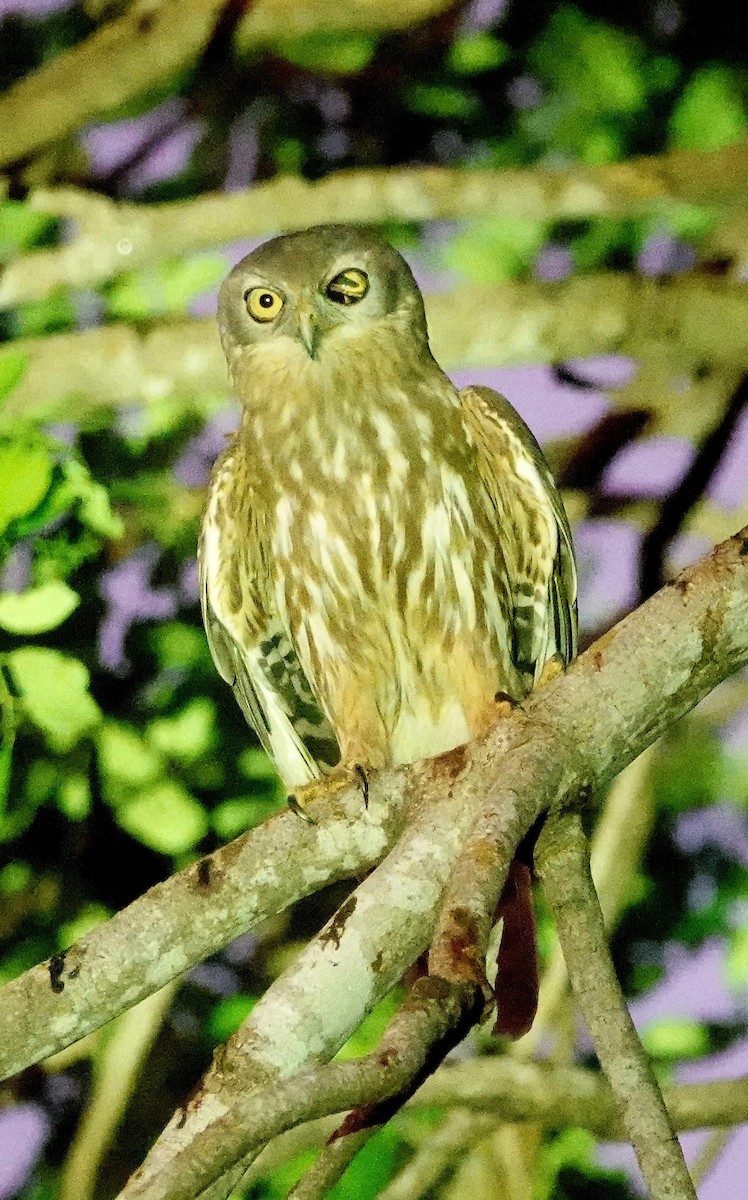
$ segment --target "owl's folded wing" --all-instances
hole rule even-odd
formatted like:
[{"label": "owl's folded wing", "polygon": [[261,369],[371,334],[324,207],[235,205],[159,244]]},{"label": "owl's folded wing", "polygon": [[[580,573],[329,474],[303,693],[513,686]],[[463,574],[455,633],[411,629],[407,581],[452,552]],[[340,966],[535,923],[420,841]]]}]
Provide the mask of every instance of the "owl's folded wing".
[{"label": "owl's folded wing", "polygon": [[[281,620],[259,599],[266,591],[258,577],[264,557],[252,540],[257,534],[250,523],[240,531],[224,493],[233,480],[230,450],[216,464],[203,520],[198,553],[201,606],[211,654],[221,676],[232,688],[243,713],[289,789],[311,782],[339,759],[335,735],[318,707]],[[239,557],[245,569],[239,569]]]},{"label": "owl's folded wing", "polygon": [[525,423],[505,398],[487,387],[473,386],[460,391],[463,415],[475,441],[480,471],[496,515],[497,535],[510,578],[513,607],[513,657],[518,668],[537,683],[545,662],[557,653],[567,664],[577,652],[577,582],[571,534],[563,504],[541,449]]}]

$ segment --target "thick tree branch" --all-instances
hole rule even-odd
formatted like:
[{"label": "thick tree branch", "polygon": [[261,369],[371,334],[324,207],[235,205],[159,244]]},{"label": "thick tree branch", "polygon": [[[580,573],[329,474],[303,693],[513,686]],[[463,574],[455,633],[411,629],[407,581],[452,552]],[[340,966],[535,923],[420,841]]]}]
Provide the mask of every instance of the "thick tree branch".
[{"label": "thick tree branch", "polygon": [[[531,696],[522,710],[499,722],[486,740],[416,767],[372,779],[369,811],[362,810],[358,791],[320,802],[317,826],[308,826],[284,813],[154,890],[61,956],[8,984],[2,995],[0,1053],[6,1073],[19,1069],[96,1028],[265,916],[332,879],[352,874],[382,857],[401,829],[406,784],[421,801],[398,846],[358,890],[354,904],[341,911],[255,1009],[203,1086],[200,1101],[178,1119],[154,1150],[151,1165],[174,1169],[180,1150],[238,1095],[298,1070],[311,1058],[328,1058],[426,945],[433,931],[440,893],[486,795],[505,806],[507,854],[541,811],[580,785],[603,785],[722,679],[748,660],[748,528],[660,592],[601,639],[564,676]],[[223,1093],[228,1076],[235,1085]]]},{"label": "thick tree branch", "polygon": [[8,264],[0,280],[0,308],[47,297],[60,288],[90,287],[160,259],[241,240],[332,221],[372,224],[390,220],[468,219],[492,216],[524,216],[546,222],[610,215],[625,216],[660,211],[673,204],[723,205],[739,200],[748,190],[748,142],[711,152],[683,151],[596,167],[575,166],[572,170],[555,171],[540,167],[502,171],[429,167],[340,171],[315,182],[285,175],[245,190],[165,204],[137,205],[70,188],[32,192],[30,203],[34,209],[74,221],[79,230],[64,245],[23,255]]},{"label": "thick tree branch", "polygon": [[0,990],[0,1078],[7,1077],[74,1042],[127,1009],[256,924],[327,883],[366,869],[382,858],[398,833],[403,819],[403,779],[395,778],[376,792],[367,810],[363,810],[358,793],[319,800],[318,825],[307,824],[285,811],[154,888],[107,922],[91,931],[66,952],[26,972]]},{"label": "thick tree branch", "polygon": [[[272,1085],[272,1097],[267,1090],[239,1098],[195,1135],[180,1157],[179,1172],[135,1173],[122,1194],[122,1199],[192,1200],[206,1185],[233,1165],[239,1154],[246,1155],[280,1132],[313,1116],[388,1101],[409,1089],[413,1081],[426,1070],[432,1049],[460,1027],[473,1003],[473,990],[432,977],[419,980],[386,1031],[377,1050],[365,1058],[312,1066]],[[365,1127],[353,1113],[354,1123],[345,1133],[356,1134]],[[469,1014],[461,1035],[473,1024]],[[371,1124],[380,1123],[375,1114]]]},{"label": "thick tree branch", "polygon": [[631,1020],[609,955],[602,914],[590,873],[588,847],[578,811],[551,814],[539,838],[535,860],[554,918],[572,986],[639,1162],[646,1183],[653,1200],[698,1200],[651,1066]]},{"label": "thick tree branch", "polygon": [[[90,121],[105,116],[193,66],[207,44],[227,0],[181,0],[177,21],[170,0],[139,0],[76,46],[59,54],[0,95],[0,166],[15,163],[55,140],[72,133]],[[274,0],[254,0],[236,35],[244,52],[270,46],[288,39],[317,33],[375,31],[401,28],[416,24],[447,7],[448,0],[360,0],[354,5],[331,6],[322,0],[299,0],[294,6],[280,5]]]},{"label": "thick tree branch", "polygon": [[[426,298],[432,348],[442,366],[499,366],[522,362],[547,362],[604,353],[646,356],[656,346],[672,355],[672,368],[687,371],[704,362],[743,366],[748,357],[748,287],[693,275],[655,281],[627,274],[576,276],[554,285],[535,282],[467,286]],[[0,350],[0,359],[22,355],[29,364],[18,386],[5,398],[0,416],[0,427],[28,417],[38,421],[67,418],[74,402],[76,419],[84,423],[101,419],[116,406],[170,402],[206,411],[229,398],[226,368],[213,318],[162,323],[142,330],[115,324],[89,331],[16,341]]]},{"label": "thick tree branch", "polygon": [[[419,819],[408,826],[401,842],[262,1000],[211,1069],[188,1107],[174,1119],[152,1151],[127,1199],[156,1200],[167,1177],[171,1186],[187,1188],[196,1171],[205,1182],[216,1177],[215,1162],[193,1159],[192,1143],[219,1155],[221,1163],[240,1160],[245,1134],[230,1118],[246,1103],[271,1113],[281,1080],[303,1070],[310,1061],[329,1058],[372,1004],[387,991],[431,936],[437,915],[437,896],[486,796],[492,796],[491,809],[503,812],[506,869],[518,843],[540,813],[581,788],[602,786],[724,677],[748,659],[748,530],[744,530],[618,625],[573,664],[566,675],[530,696],[522,709],[501,721],[484,741],[411,769],[422,804]],[[206,1199],[226,1195],[244,1171],[241,1163],[205,1192]]]}]

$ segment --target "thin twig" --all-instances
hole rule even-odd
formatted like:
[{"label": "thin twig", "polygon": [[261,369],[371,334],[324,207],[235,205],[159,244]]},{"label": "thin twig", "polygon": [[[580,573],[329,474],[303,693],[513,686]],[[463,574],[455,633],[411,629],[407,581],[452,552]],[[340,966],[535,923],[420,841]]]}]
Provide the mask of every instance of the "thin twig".
[{"label": "thin twig", "polygon": [[[655,811],[655,800],[651,779],[652,763],[657,748],[652,747],[641,755],[620,774],[611,786],[594,829],[590,857],[592,876],[604,918],[606,930],[610,935],[631,899],[633,881],[652,830]],[[566,1004],[568,992],[568,974],[560,945],[556,942],[541,983],[537,1017],[530,1032],[511,1049],[514,1056],[529,1057],[537,1051],[540,1040],[552,1030]]]},{"label": "thin twig", "polygon": [[360,1150],[376,1130],[372,1129],[362,1129],[330,1142],[323,1148],[315,1163],[301,1178],[288,1195],[287,1200],[321,1200],[338,1181]]},{"label": "thin twig", "polygon": [[538,842],[536,860],[541,880],[555,919],[571,982],[600,1060],[622,1114],[652,1200],[696,1200],[696,1194],[658,1085],[627,1010],[611,961],[606,940],[603,919],[590,874],[587,843],[578,812],[564,812],[550,815]]},{"label": "thin twig", "polygon": [[691,1169],[694,1185],[698,1187],[706,1178],[735,1132],[734,1127],[711,1130]]}]

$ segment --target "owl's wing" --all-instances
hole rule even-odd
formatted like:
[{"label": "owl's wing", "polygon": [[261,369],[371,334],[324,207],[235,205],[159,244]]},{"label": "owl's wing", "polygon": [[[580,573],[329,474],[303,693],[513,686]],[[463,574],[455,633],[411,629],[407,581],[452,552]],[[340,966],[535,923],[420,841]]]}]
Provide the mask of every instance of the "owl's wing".
[{"label": "owl's wing", "polygon": [[298,787],[319,777],[324,770],[338,761],[339,753],[334,734],[316,702],[290,640],[278,615],[263,598],[270,590],[262,584],[269,573],[258,527],[250,511],[245,527],[240,528],[236,518],[247,508],[230,500],[238,477],[234,446],[229,448],[215,465],[203,518],[198,553],[201,605],[211,655],[222,678],[229,683],[244,714],[287,787]]},{"label": "owl's wing", "polygon": [[577,581],[571,533],[563,504],[541,449],[523,420],[505,398],[488,388],[475,385],[460,391],[463,416],[475,439],[480,471],[496,514],[497,532],[510,580],[513,608],[513,658],[518,669],[537,683],[546,661],[557,653],[567,664],[577,652]]}]

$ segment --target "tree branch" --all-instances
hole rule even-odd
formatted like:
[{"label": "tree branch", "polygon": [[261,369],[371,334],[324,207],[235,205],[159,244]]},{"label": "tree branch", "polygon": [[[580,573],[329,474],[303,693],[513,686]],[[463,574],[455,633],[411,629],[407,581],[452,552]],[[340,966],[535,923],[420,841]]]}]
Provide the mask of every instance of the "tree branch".
[{"label": "tree branch", "polygon": [[[186,201],[147,205],[113,201],[104,196],[71,188],[32,192],[30,202],[33,209],[74,221],[79,229],[65,245],[24,255],[8,264],[0,280],[0,308],[47,297],[60,288],[90,287],[158,260],[236,241],[333,221],[373,224],[388,221],[461,220],[500,216],[522,216],[542,221],[558,221],[608,215],[627,216],[656,212],[678,204],[725,205],[740,199],[748,190],[748,142],[711,152],[680,151],[618,163],[560,171],[539,167],[503,171],[429,167],[338,171],[316,182],[285,175],[247,189],[226,194],[217,193]],[[422,8],[443,7],[442,0],[422,0]],[[61,120],[60,105],[50,106],[50,119]],[[40,84],[38,73],[17,87]],[[0,123],[10,95],[0,98]],[[181,22],[172,22],[172,34],[181,36]],[[39,110],[35,109],[34,132],[39,137]],[[250,14],[256,19],[259,6],[254,4]],[[75,103],[77,89],[68,98]]]},{"label": "tree branch", "polygon": [[[177,21],[170,0],[139,0],[74,47],[62,52],[0,95],[0,166],[16,163],[55,140],[79,130],[86,122],[104,117],[192,66],[204,50],[227,0],[181,0]],[[448,0],[376,0],[360,0],[356,5],[332,7],[321,0],[300,0],[292,7],[269,0],[254,0],[236,33],[243,52],[315,33],[382,31],[414,25],[447,7]]]},{"label": "tree branch", "polygon": [[610,958],[601,911],[590,873],[587,842],[578,812],[552,813],[538,839],[535,860],[544,890],[551,907],[573,989],[636,1154],[652,1200],[698,1200],[654,1074],[631,1019]]},{"label": "tree branch", "polygon": [[[243,1174],[242,1149],[247,1143],[242,1112],[271,1112],[284,1078],[315,1091],[319,1068],[305,1065],[332,1056],[368,1009],[387,991],[429,940],[437,917],[439,893],[487,795],[492,797],[491,810],[503,812],[506,870],[520,839],[541,813],[580,789],[602,786],[718,682],[748,659],[748,528],[676,580],[602,638],[560,678],[530,696],[523,707],[499,723],[485,740],[413,767],[408,773],[421,807],[396,847],[259,1003],[204,1079],[189,1105],[167,1126],[123,1200],[156,1200],[166,1178],[177,1196],[199,1177],[207,1200],[225,1196]],[[238,1162],[216,1183],[217,1163]],[[317,1115],[312,1107],[304,1107],[305,1119]],[[351,1092],[348,1107],[361,1099]]]},{"label": "tree branch", "polygon": [[[602,1073],[584,1068],[518,1061],[511,1054],[445,1064],[417,1090],[396,1121],[404,1136],[409,1141],[408,1113],[414,1110],[443,1108],[449,1110],[444,1122],[428,1139],[428,1150],[414,1172],[419,1180],[433,1171],[438,1175],[453,1164],[461,1146],[466,1149],[500,1123],[512,1122],[538,1124],[547,1129],[561,1130],[571,1127],[586,1129],[602,1140],[619,1141],[627,1140],[609,1086]],[[724,1129],[748,1122],[748,1076],[698,1084],[664,1084],[663,1093],[673,1126],[680,1132],[705,1128]],[[254,1182],[308,1149],[322,1145],[334,1130],[338,1117],[327,1117],[294,1128],[273,1141],[254,1162],[244,1182]],[[399,1194],[393,1181],[393,1199]]]},{"label": "tree branch", "polygon": [[507,855],[540,813],[580,785],[602,786],[723,678],[748,661],[748,533],[745,529],[656,595],[597,642],[564,676],[530,696],[523,708],[500,722],[485,740],[409,769],[372,778],[369,809],[363,811],[357,789],[318,802],[317,825],[308,827],[286,812],[153,890],[62,955],[18,978],[0,993],[0,1059],[5,1073],[13,1072],[75,1040],[158,988],[265,916],[330,881],[366,868],[382,857],[402,830],[406,800],[416,805],[398,845],[256,1007],[203,1084],[194,1104],[173,1122],[148,1159],[154,1168],[175,1169],[181,1150],[238,1096],[299,1070],[311,1059],[329,1058],[428,943],[433,931],[441,891],[487,795],[504,810]]},{"label": "tree branch", "polygon": [[[646,356],[655,344],[666,347],[677,367],[684,372],[703,362],[743,366],[748,357],[748,288],[694,275],[655,280],[613,273],[572,278],[556,284],[533,282],[467,286],[425,298],[433,349],[442,366],[499,366],[522,362],[549,362],[604,353]],[[140,329],[117,323],[88,331],[15,341],[0,349],[0,359],[23,356],[28,364],[22,380],[4,400],[0,423],[4,429],[19,419],[47,421],[69,416],[71,400],[76,403],[76,418],[84,423],[121,405],[170,402],[206,411],[227,400],[230,393],[214,318],[159,323]]]},{"label": "tree branch", "polygon": [[[588,1129],[601,1139],[627,1140],[610,1087],[602,1073],[584,1068],[518,1061],[510,1055],[445,1065],[426,1081],[404,1110],[446,1107],[469,1109],[477,1113],[493,1113],[501,1121],[536,1122],[549,1129],[561,1129],[573,1126]],[[667,1108],[676,1129],[683,1131],[706,1127],[720,1127],[744,1123],[748,1118],[748,1075],[741,1078],[696,1084],[666,1084],[663,1088]]]},{"label": "tree branch", "polygon": [[373,866],[392,844],[403,822],[404,782],[402,776],[384,779],[364,811],[357,792],[319,800],[315,826],[302,822],[290,812],[283,812],[144,894],[106,923],[92,930],[65,952],[23,974],[0,990],[0,1078],[5,1078],[67,1046],[129,1008],[264,919],[324,885]]}]

